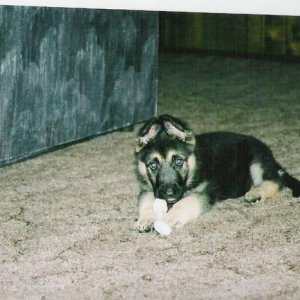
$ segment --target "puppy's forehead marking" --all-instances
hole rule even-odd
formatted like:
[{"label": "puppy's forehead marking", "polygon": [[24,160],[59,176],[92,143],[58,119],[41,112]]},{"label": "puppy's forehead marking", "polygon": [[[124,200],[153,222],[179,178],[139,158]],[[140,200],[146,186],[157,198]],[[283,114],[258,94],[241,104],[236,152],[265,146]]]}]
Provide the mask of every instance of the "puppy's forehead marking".
[{"label": "puppy's forehead marking", "polygon": [[166,159],[168,162],[172,161],[173,156],[178,155],[180,155],[177,151],[173,150],[169,150],[166,155]]},{"label": "puppy's forehead marking", "polygon": [[169,163],[170,161],[171,163],[173,156],[178,156],[184,158],[186,157],[186,155],[179,151],[173,150],[169,150],[166,155],[166,159]]},{"label": "puppy's forehead marking", "polygon": [[163,159],[162,155],[160,153],[156,152],[152,152],[149,156],[150,161],[151,160],[158,159],[158,160],[160,163]]}]

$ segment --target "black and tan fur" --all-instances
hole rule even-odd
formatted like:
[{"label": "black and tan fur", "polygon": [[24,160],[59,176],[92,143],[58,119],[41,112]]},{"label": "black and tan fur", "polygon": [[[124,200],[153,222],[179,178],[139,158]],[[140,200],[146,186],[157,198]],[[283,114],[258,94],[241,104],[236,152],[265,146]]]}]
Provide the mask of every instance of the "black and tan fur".
[{"label": "black and tan fur", "polygon": [[185,121],[166,115],[152,119],[143,126],[138,133],[135,156],[136,156],[137,176],[140,183],[140,191],[138,207],[139,211],[139,217],[136,224],[137,229],[142,232],[151,230],[155,219],[153,204],[155,198],[166,199],[169,209],[164,221],[173,228],[180,227],[204,213],[216,202],[229,198],[244,196],[246,201],[254,202],[258,200],[265,200],[270,199],[284,186],[291,188],[295,197],[300,196],[300,182],[288,174],[275,160],[270,149],[262,142],[254,137],[226,132],[219,132],[195,135]]}]

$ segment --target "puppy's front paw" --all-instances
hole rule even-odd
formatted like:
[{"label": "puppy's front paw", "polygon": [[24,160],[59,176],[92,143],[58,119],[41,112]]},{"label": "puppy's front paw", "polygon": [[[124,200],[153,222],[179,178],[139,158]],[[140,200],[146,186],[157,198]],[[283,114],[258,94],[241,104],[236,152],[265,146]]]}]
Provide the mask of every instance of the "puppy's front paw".
[{"label": "puppy's front paw", "polygon": [[139,217],[139,218],[135,224],[135,228],[140,232],[148,232],[152,230],[154,225],[155,220],[155,216],[154,213],[149,213],[144,215],[143,215]]},{"label": "puppy's front paw", "polygon": [[170,211],[166,216],[164,219],[164,222],[173,230],[183,227],[185,223],[182,219],[180,215],[180,214],[175,213]]}]

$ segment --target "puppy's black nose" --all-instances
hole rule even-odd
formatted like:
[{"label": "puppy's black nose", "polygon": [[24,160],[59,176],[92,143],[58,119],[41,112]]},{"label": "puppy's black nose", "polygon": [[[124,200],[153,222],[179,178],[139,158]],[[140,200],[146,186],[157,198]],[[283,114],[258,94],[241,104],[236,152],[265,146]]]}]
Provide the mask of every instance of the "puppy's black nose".
[{"label": "puppy's black nose", "polygon": [[165,200],[169,200],[173,199],[178,198],[180,191],[178,187],[176,185],[172,184],[162,184],[158,189],[158,198],[165,199]]},{"label": "puppy's black nose", "polygon": [[170,187],[166,189],[165,194],[167,197],[173,197],[174,195],[174,191],[172,187]]}]

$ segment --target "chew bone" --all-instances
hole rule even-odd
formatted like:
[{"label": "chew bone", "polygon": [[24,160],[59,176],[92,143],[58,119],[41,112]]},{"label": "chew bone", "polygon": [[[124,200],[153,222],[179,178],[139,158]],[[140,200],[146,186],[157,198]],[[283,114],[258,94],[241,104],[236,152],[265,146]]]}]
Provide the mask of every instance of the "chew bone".
[{"label": "chew bone", "polygon": [[157,232],[162,235],[168,236],[172,231],[169,225],[167,223],[163,222],[163,220],[168,210],[166,201],[162,199],[156,198],[153,205],[153,209],[156,217],[156,222],[154,223],[154,227]]}]

